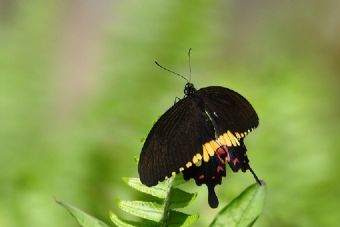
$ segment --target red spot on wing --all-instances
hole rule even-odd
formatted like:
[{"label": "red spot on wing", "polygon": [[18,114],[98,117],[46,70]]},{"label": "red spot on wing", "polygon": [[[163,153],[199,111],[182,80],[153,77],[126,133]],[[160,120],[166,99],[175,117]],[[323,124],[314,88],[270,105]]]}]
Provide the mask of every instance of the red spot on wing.
[{"label": "red spot on wing", "polygon": [[239,161],[236,157],[233,161],[234,166],[238,165],[236,164],[239,163]]},{"label": "red spot on wing", "polygon": [[226,160],[229,164],[230,160],[230,156],[228,151],[227,153]]},{"label": "red spot on wing", "polygon": [[223,167],[219,166],[217,166],[217,173],[224,172],[224,171]]},{"label": "red spot on wing", "polygon": [[225,158],[224,158],[228,153],[227,147],[226,146],[222,146],[218,148],[216,152],[216,155],[219,160],[222,164],[225,164]]},{"label": "red spot on wing", "polygon": [[221,156],[226,153],[225,149],[224,149],[221,147],[219,147],[216,152],[217,154],[217,155]]}]

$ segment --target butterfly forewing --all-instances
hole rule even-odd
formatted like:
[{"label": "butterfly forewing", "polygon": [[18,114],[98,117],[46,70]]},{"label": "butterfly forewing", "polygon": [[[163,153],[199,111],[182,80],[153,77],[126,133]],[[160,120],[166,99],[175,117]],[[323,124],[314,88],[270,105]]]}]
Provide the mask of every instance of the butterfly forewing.
[{"label": "butterfly forewing", "polygon": [[152,186],[170,176],[183,170],[192,164],[194,156],[198,154],[202,155],[202,144],[215,138],[215,134],[213,126],[211,122],[204,111],[204,105],[201,99],[196,96],[187,97],[179,101],[160,117],[151,130],[144,144],[140,157],[138,169],[141,181],[148,186]]},{"label": "butterfly forewing", "polygon": [[197,91],[197,95],[202,99],[204,103],[204,107],[212,121],[214,125],[217,134],[221,135],[229,131],[236,135],[241,135],[241,133],[243,137],[250,131],[258,126],[259,120],[257,115],[254,109],[248,101],[242,96],[236,92],[227,88],[216,86],[209,87],[203,88]]}]

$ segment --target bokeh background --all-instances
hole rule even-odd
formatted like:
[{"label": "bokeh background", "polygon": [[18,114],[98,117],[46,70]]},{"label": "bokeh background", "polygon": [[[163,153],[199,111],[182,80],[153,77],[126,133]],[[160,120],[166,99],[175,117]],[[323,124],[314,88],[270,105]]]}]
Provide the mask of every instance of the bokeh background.
[{"label": "bokeh background", "polygon": [[[124,176],[138,176],[134,158],[139,155],[142,143],[154,121],[174,103],[174,98],[183,96],[184,81],[158,68],[152,63],[155,59],[179,73],[188,74],[187,49],[192,46],[193,81],[198,88],[213,85],[227,86],[243,94],[254,106],[260,116],[260,127],[245,140],[253,168],[268,184],[268,196],[264,213],[255,226],[268,227],[325,227],[340,226],[340,138],[338,133],[340,108],[340,2],[328,0],[283,1],[273,0],[218,0],[214,1],[152,0],[147,1],[131,0],[118,1],[62,0],[0,0],[0,120],[0,227],[60,226],[77,227],[77,223],[53,201],[55,197],[75,205],[109,223],[108,210],[118,212],[115,203],[117,198],[133,200],[140,197],[120,180]],[[251,174],[230,174],[218,191],[222,207],[254,181]],[[198,199],[188,210],[202,214],[196,227],[207,226],[217,211],[208,208],[206,188],[192,187],[194,183],[188,183],[190,191],[199,191]]]}]

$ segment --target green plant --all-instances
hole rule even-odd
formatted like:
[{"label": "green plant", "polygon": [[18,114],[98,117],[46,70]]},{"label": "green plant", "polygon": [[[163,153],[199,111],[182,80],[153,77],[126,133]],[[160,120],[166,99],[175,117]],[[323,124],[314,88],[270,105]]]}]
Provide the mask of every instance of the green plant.
[{"label": "green plant", "polygon": [[[150,195],[155,198],[158,202],[144,201],[125,201],[119,200],[118,205],[122,210],[130,214],[142,219],[137,222],[122,220],[118,216],[111,212],[110,217],[113,223],[119,227],[186,227],[191,226],[199,219],[199,214],[190,215],[177,210],[186,207],[196,198],[196,193],[187,193],[177,187],[185,182],[180,175],[169,179],[153,187],[148,187],[142,184],[138,178],[124,178],[124,181],[131,187],[143,193]],[[248,227],[252,226],[260,215],[264,206],[265,194],[265,184],[260,186],[255,183],[247,188],[238,196],[219,212],[209,227]],[[110,227],[107,224],[89,215],[77,208],[61,201],[56,201],[69,211],[75,218],[82,227]]]}]

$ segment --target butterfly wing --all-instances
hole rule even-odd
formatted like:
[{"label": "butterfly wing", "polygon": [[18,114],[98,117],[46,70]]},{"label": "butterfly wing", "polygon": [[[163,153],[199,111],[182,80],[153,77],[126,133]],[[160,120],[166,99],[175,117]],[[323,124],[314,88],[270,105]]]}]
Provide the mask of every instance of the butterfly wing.
[{"label": "butterfly wing", "polygon": [[203,99],[205,111],[209,114],[209,116],[213,123],[217,134],[219,136],[229,131],[238,137],[243,137],[247,134],[252,130],[258,126],[259,120],[257,114],[251,104],[242,96],[236,92],[230,89],[222,87],[216,86],[209,87],[203,88],[197,91],[197,95]]},{"label": "butterfly wing", "polygon": [[219,143],[224,146],[228,154],[227,159],[229,165],[234,172],[236,172],[241,169],[244,173],[248,169],[250,169],[249,162],[246,152],[246,148],[243,142],[243,138],[251,131],[259,125],[259,119],[254,109],[248,101],[242,96],[236,92],[227,88],[215,86],[203,88],[197,91],[197,95],[204,101],[204,108],[210,119],[214,127]]},{"label": "butterfly wing", "polygon": [[152,186],[176,173],[180,172],[189,167],[202,158],[202,144],[215,138],[213,126],[204,112],[203,103],[196,97],[186,97],[178,102],[162,115],[152,128],[143,146],[138,166],[139,175],[142,183],[148,186]]}]

